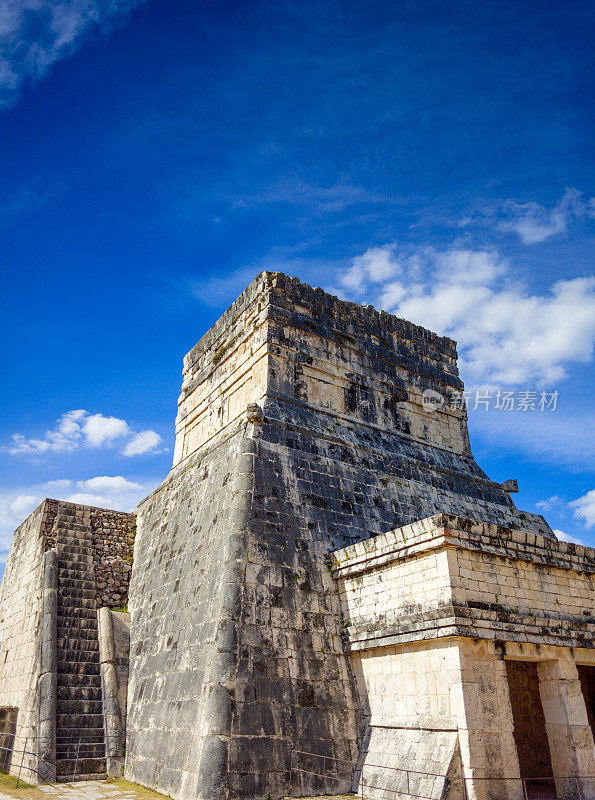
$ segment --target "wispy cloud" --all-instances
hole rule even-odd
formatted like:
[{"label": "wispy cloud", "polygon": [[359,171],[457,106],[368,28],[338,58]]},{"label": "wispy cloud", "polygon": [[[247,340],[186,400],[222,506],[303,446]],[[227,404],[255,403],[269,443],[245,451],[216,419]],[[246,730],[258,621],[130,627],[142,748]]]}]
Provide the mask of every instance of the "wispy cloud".
[{"label": "wispy cloud", "polygon": [[564,499],[554,494],[545,500],[537,502],[535,505],[543,511],[550,511],[553,509],[563,507],[567,504]]},{"label": "wispy cloud", "polygon": [[161,438],[159,434],[152,430],[144,430],[133,436],[125,447],[122,452],[123,455],[129,457],[156,451],[160,444]]},{"label": "wispy cloud", "polygon": [[98,32],[106,33],[122,22],[133,9],[145,0],[4,0],[0,5],[0,108],[9,106],[17,100],[23,85],[41,79],[55,62],[68,56],[78,49],[89,35]]},{"label": "wispy cloud", "polygon": [[538,244],[557,236],[565,236],[572,221],[586,217],[595,218],[595,197],[585,201],[581,192],[574,188],[568,188],[552,209],[533,201],[521,203],[511,198],[502,204],[484,208],[463,218],[459,223],[459,227],[467,228],[476,225],[518,235],[522,243],[526,245]]},{"label": "wispy cloud", "polygon": [[2,448],[12,455],[20,455],[39,456],[43,454],[71,452],[82,446],[95,448],[114,445],[116,441],[129,440],[122,451],[123,455],[129,456],[160,452],[161,436],[156,432],[148,429],[135,434],[125,420],[111,416],[106,416],[100,413],[91,414],[82,408],[64,413],[59,419],[55,428],[47,430],[43,436],[29,438],[22,434],[13,434],[11,444]]},{"label": "wispy cloud", "polygon": [[543,385],[560,381],[567,376],[566,367],[572,363],[587,363],[592,359],[595,342],[595,276],[557,281],[544,294],[533,294],[512,281],[510,265],[495,251],[464,249],[456,247],[440,250],[430,247],[400,253],[394,244],[370,249],[353,260],[350,266],[338,274],[338,283],[343,294],[359,302],[368,302],[458,341],[462,367],[473,384],[488,383],[519,385],[533,381]]},{"label": "wispy cloud", "polygon": [[224,307],[242,292],[261,270],[250,267],[238,269],[223,275],[214,275],[198,280],[189,281],[190,292],[198,300],[212,307]]},{"label": "wispy cloud", "polygon": [[506,232],[516,232],[524,244],[533,244],[542,242],[554,236],[566,233],[569,222],[572,218],[585,216],[588,211],[588,206],[582,201],[580,192],[570,187],[551,210],[534,202],[524,203],[518,203],[514,201],[507,201],[502,212],[510,218],[499,223],[499,229]]},{"label": "wispy cloud", "polygon": [[22,186],[10,197],[0,204],[0,228],[5,228],[11,224],[22,215],[34,212],[42,208],[48,203],[62,190],[62,186],[56,185],[51,187],[43,185],[40,180],[33,180]]},{"label": "wispy cloud", "polygon": [[284,180],[265,187],[260,191],[251,193],[233,201],[233,206],[239,208],[270,204],[281,204],[299,206],[307,206],[309,211],[319,214],[326,214],[344,211],[348,208],[360,205],[381,203],[385,205],[393,202],[390,198],[351,184],[346,181],[340,181],[327,186],[313,184],[297,178]]}]

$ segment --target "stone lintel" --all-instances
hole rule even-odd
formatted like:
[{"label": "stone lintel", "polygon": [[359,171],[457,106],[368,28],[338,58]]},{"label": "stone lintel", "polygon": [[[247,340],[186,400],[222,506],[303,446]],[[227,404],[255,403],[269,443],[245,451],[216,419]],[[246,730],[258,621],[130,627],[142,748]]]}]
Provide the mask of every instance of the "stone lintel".
[{"label": "stone lintel", "polygon": [[330,555],[334,578],[341,578],[350,576],[386,565],[394,561],[416,556],[424,552],[448,546],[456,548],[479,551],[507,558],[534,562],[546,566],[586,573],[595,573],[595,549],[562,541],[524,530],[516,530],[489,523],[453,515],[441,513],[335,551]]},{"label": "stone lintel", "polygon": [[330,567],[339,589],[344,617],[346,651],[351,652],[447,637],[460,637],[590,649],[595,648],[594,586],[595,550],[525,532],[442,513],[333,552]]}]

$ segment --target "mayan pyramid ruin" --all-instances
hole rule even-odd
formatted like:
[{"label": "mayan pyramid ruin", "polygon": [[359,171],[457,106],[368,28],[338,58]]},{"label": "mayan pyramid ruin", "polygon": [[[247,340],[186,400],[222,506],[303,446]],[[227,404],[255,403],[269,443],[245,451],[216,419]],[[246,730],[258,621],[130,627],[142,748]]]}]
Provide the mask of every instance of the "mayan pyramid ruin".
[{"label": "mayan pyramid ruin", "polygon": [[[0,595],[0,744],[4,771],[14,771],[23,757],[27,781],[39,782],[114,773],[180,800],[227,800],[308,797],[356,792],[367,798],[515,800],[532,797],[595,798],[595,684],[594,549],[558,541],[543,517],[516,509],[511,496],[515,482],[495,483],[476,464],[470,446],[454,342],[387,313],[347,302],[277,272],[262,272],[185,357],[173,467],[160,487],[140,503],[135,516],[47,499],[15,532]],[[430,391],[450,400],[435,407],[424,401]]]}]

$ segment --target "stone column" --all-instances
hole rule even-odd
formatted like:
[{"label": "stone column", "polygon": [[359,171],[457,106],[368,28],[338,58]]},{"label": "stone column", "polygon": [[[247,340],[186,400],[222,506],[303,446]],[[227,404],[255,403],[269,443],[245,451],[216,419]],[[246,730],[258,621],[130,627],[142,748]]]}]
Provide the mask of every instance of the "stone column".
[{"label": "stone column", "polygon": [[[564,659],[543,661],[538,663],[539,686],[544,714],[554,777],[574,776],[582,778],[580,787],[582,797],[591,798],[595,796],[595,749],[593,736],[588,720],[586,708],[576,665],[570,657]],[[564,781],[556,780],[558,797],[562,798],[579,796],[576,781]]]},{"label": "stone column", "polygon": [[121,714],[120,710],[112,613],[108,607],[98,609],[98,625],[101,681],[102,693],[102,705],[106,750],[106,766],[109,776],[120,777],[123,772],[125,750]]},{"label": "stone column", "polygon": [[58,563],[56,550],[49,550],[44,553],[43,560],[42,587],[42,600],[39,645],[38,712],[38,733],[37,748],[38,764],[33,766],[37,773],[37,782],[52,782],[56,780],[56,734],[57,712],[57,605]]},{"label": "stone column", "polygon": [[491,643],[485,641],[476,643],[465,641],[461,646],[461,684],[451,690],[451,704],[459,719],[459,737],[464,775],[468,778],[466,782],[467,796],[479,800],[521,800],[523,795],[518,758],[513,733],[514,726],[505,663],[494,651]]}]

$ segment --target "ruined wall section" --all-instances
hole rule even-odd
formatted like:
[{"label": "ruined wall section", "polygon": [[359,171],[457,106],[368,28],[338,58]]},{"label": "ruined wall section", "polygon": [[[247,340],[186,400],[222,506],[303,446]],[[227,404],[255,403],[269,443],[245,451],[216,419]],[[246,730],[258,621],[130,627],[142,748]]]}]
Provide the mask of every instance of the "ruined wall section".
[{"label": "ruined wall section", "polygon": [[134,543],[136,531],[136,519],[134,514],[96,508],[92,508],[90,515],[91,527],[93,538],[93,557],[97,600],[98,606],[119,607],[126,606],[128,599],[129,582],[132,569]]},{"label": "ruined wall section", "polygon": [[[312,503],[328,510],[324,521],[336,547],[442,511],[462,514],[553,536],[543,517],[518,511],[501,485],[490,480],[473,459],[470,449],[464,408],[449,405],[431,412],[423,404],[423,393],[427,388],[441,393],[460,392],[463,387],[457,373],[455,343],[383,312],[350,304],[275,273],[270,278],[268,321],[269,377],[264,409],[263,441],[287,444],[298,476],[305,458],[327,497]],[[299,487],[301,507],[308,506],[308,499]]]},{"label": "ruined wall section", "polygon": [[[28,751],[35,752],[35,737],[37,733],[37,682],[39,675],[39,648],[43,560],[47,536],[51,528],[54,509],[51,501],[44,501],[17,529],[13,537],[0,591],[0,707],[18,708],[14,749],[22,751],[26,743]],[[25,766],[29,767],[29,759],[25,759]]]}]

